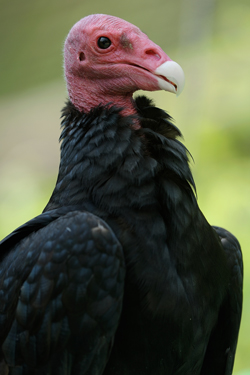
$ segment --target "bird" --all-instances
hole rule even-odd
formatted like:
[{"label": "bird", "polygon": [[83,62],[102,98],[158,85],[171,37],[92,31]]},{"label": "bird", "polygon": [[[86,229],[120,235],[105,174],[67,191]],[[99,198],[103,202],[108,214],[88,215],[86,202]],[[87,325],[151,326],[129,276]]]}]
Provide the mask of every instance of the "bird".
[{"label": "bird", "polygon": [[0,375],[228,375],[232,374],[241,318],[243,270],[242,254],[239,242],[229,231],[209,224],[198,206],[196,188],[190,166],[191,155],[181,141],[181,133],[167,112],[159,108],[145,95],[133,96],[137,90],[151,91],[164,90],[179,95],[184,87],[185,78],[182,68],[175,62],[139,28],[120,18],[103,14],[93,14],[83,18],[74,25],[67,36],[64,47],[64,67],[68,98],[62,111],[61,154],[58,176],[54,189],[43,212],[12,232],[0,242]]}]

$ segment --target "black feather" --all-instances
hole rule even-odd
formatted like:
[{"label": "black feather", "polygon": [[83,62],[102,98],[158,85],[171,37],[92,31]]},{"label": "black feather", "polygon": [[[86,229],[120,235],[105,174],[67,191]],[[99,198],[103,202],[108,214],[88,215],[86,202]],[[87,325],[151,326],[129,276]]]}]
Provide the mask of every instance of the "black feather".
[{"label": "black feather", "polygon": [[42,214],[17,229],[0,243],[0,336],[3,360],[8,366],[10,375],[74,374],[99,375],[205,375],[231,375],[240,322],[242,299],[242,261],[240,247],[236,239],[226,231],[209,225],[198,207],[194,180],[189,165],[190,154],[180,141],[181,133],[167,113],[153,105],[152,101],[143,96],[135,100],[137,115],[123,117],[121,108],[100,106],[87,113],[80,112],[68,101],[62,112],[61,158],[57,183],[50,199]]}]

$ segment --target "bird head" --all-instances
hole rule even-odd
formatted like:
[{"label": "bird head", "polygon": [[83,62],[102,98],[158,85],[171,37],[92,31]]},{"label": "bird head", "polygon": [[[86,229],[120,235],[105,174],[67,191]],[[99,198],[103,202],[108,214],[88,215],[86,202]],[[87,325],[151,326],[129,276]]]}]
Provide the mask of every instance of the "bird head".
[{"label": "bird head", "polygon": [[116,17],[100,14],[95,14],[83,18],[72,27],[66,39],[64,52],[65,60],[65,75],[70,101],[81,111],[89,112],[93,107],[100,105],[115,105],[123,108],[127,115],[135,112],[132,96],[135,91],[140,89],[150,91],[165,90],[179,95],[184,87],[184,74],[182,69],[178,64],[171,60],[165,52],[148,38],[140,29],[128,22]]}]

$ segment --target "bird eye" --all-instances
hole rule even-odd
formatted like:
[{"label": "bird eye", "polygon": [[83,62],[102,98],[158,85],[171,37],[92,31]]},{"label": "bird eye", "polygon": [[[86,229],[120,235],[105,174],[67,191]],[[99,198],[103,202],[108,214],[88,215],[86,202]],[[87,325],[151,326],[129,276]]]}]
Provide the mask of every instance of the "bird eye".
[{"label": "bird eye", "polygon": [[111,44],[111,40],[108,38],[103,36],[99,38],[98,41],[98,47],[102,49],[107,49]]}]

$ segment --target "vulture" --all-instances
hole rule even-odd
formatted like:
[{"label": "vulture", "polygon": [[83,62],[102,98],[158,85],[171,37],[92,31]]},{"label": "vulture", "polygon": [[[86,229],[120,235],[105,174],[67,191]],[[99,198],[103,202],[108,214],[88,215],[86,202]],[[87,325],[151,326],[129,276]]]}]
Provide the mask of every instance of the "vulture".
[{"label": "vulture", "polygon": [[180,95],[184,85],[183,69],[135,26],[119,18],[102,14],[95,14],[83,18],[73,26],[66,39],[64,51],[64,67],[69,99],[62,111],[61,156],[57,183],[43,212],[15,230],[0,242],[0,342],[1,348],[0,375],[232,375],[241,316],[243,267],[240,245],[234,236],[223,228],[210,226],[197,205],[195,185],[189,165],[190,154],[180,140],[181,133],[166,112],[158,108],[144,95],[133,98],[135,90],[153,91],[162,89]]}]

